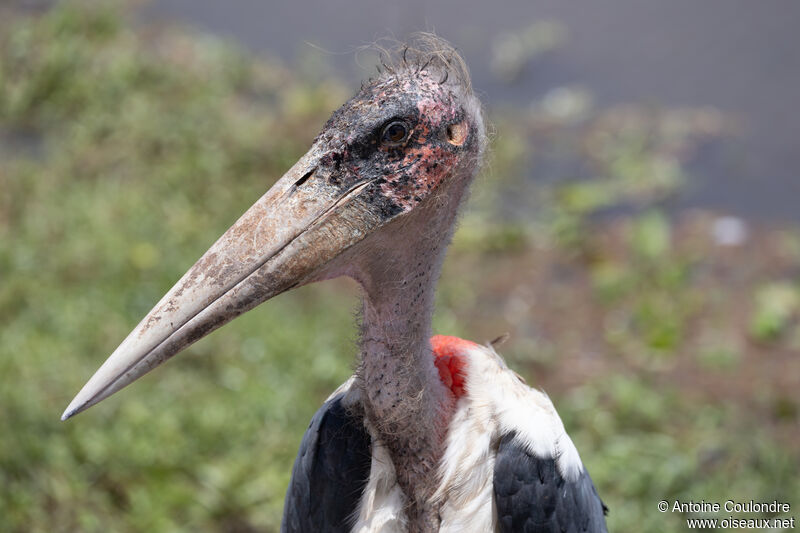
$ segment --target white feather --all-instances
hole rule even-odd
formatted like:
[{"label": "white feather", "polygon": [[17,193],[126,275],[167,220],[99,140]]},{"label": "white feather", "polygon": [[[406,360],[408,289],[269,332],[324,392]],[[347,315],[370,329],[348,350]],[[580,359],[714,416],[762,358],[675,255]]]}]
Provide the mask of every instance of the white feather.
[{"label": "white feather", "polygon": [[[555,458],[560,474],[568,481],[575,481],[583,470],[579,455],[552,403],[547,395],[524,384],[491,347],[477,346],[461,354],[465,359],[465,394],[458,400],[448,430],[446,447],[439,469],[440,482],[434,497],[440,504],[441,533],[496,531],[496,512],[493,495],[494,462],[498,444],[503,435],[513,431],[517,442],[538,458]],[[358,509],[358,519],[352,531],[359,533],[398,533],[406,531],[407,523],[404,511],[404,495],[396,481],[394,466],[386,449],[369,423],[365,424],[372,437],[372,464],[370,476]],[[348,403],[358,399],[351,379],[339,389],[346,390]]]}]

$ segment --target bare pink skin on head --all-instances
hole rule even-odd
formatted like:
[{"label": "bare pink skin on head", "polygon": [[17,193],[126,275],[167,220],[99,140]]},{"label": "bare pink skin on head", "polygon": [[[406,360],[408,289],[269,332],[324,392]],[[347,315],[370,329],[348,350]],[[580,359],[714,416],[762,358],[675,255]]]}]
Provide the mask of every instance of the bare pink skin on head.
[{"label": "bare pink skin on head", "polygon": [[[384,194],[406,210],[412,209],[414,205],[420,201],[420,191],[428,192],[435,189],[454,167],[458,154],[439,143],[430,142],[432,137],[441,130],[442,125],[458,121],[458,113],[452,98],[442,99],[442,90],[427,72],[422,72],[417,82],[417,91],[431,94],[418,99],[417,106],[420,117],[425,117],[416,125],[412,134],[415,142],[407,150],[404,158],[390,166],[387,183],[381,186]],[[410,174],[420,177],[412,182],[401,183],[398,177],[404,174]],[[404,90],[410,90],[408,81]]]},{"label": "bare pink skin on head", "polygon": [[[333,114],[315,143],[321,153],[318,174],[331,176],[331,182],[347,188],[356,183],[366,183],[365,195],[371,205],[385,219],[410,212],[445,183],[472,167],[476,167],[485,141],[478,102],[454,76],[444,83],[441,68],[427,67],[419,71],[413,66],[386,75],[365,86],[348,102]],[[383,143],[382,129],[393,123],[400,123],[407,133],[400,143]]]}]

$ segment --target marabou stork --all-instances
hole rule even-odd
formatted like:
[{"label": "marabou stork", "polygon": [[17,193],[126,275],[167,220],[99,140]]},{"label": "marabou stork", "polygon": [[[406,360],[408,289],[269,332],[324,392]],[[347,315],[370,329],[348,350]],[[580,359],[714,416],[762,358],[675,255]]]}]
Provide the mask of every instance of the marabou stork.
[{"label": "marabou stork", "polygon": [[364,290],[359,363],[356,374],[335,391],[314,416],[300,446],[286,497],[282,530],[290,532],[500,531],[550,532],[605,531],[604,507],[548,396],[526,385],[490,347],[451,337],[430,335],[435,286],[460,205],[479,167],[487,143],[480,103],[472,93],[468,73],[459,55],[443,40],[428,36],[422,46],[398,50],[396,60],[332,115],[307,153],[202,256],[126,338],[66,408],[64,420],[110,396],[210,332],[266,300],[295,287],[339,276],[352,276]]}]

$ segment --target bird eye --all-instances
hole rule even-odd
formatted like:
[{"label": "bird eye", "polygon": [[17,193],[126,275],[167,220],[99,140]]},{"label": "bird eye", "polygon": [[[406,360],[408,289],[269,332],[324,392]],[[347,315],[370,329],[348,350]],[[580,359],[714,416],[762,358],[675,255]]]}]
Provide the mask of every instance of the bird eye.
[{"label": "bird eye", "polygon": [[390,146],[397,146],[403,143],[407,140],[409,133],[408,125],[404,122],[400,121],[393,121],[385,126],[382,131],[381,138],[382,144]]}]

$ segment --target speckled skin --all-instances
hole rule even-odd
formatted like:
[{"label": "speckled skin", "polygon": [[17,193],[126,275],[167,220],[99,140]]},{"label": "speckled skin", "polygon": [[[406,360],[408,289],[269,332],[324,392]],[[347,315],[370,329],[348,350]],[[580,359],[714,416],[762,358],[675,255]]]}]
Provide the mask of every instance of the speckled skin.
[{"label": "speckled skin", "polygon": [[[329,150],[321,157],[317,172],[327,177],[329,183],[348,189],[355,183],[369,182],[363,197],[387,219],[411,210],[433,192],[441,183],[458,170],[459,161],[468,153],[474,157],[479,148],[482,124],[471,123],[471,133],[463,145],[455,146],[448,141],[445,130],[448,125],[462,122],[467,114],[459,101],[461,89],[458,85],[437,83],[442,74],[434,71],[408,69],[382,78],[366,86],[355,96],[332,115],[315,142]],[[404,120],[411,128],[408,140],[400,146],[382,146],[380,136],[382,128],[394,119]]]}]

